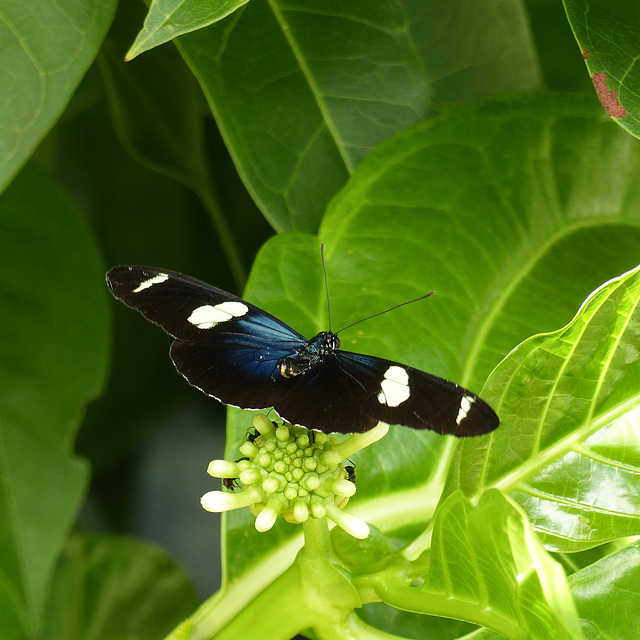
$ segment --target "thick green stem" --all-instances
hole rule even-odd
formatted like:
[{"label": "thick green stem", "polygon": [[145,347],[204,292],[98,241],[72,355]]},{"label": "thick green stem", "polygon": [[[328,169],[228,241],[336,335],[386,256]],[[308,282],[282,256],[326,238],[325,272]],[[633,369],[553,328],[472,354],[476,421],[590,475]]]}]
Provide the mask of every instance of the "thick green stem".
[{"label": "thick green stem", "polygon": [[297,568],[294,564],[242,609],[220,629],[219,624],[219,616],[224,615],[217,606],[203,612],[203,607],[192,617],[192,627],[188,636],[189,640],[209,640],[214,637],[218,640],[288,640],[313,624],[314,616],[307,608],[301,605],[299,574]]},{"label": "thick green stem", "polygon": [[304,548],[299,552],[309,558],[319,558],[334,559],[334,554],[328,527],[328,522],[326,518],[310,518],[303,523],[304,543]]}]

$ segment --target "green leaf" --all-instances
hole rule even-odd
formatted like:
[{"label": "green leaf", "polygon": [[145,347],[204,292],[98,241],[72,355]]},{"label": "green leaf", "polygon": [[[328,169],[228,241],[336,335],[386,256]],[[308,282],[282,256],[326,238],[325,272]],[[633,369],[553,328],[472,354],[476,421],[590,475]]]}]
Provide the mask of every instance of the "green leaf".
[{"label": "green leaf", "polygon": [[[495,19],[505,11],[503,2],[484,3],[482,12],[472,0],[465,1],[463,9],[439,10],[440,3],[397,2],[393,0],[351,0],[340,2],[300,0],[285,5],[254,0],[223,21],[178,39],[179,47],[200,82],[240,174],[259,207],[276,230],[316,231],[327,204],[345,183],[358,163],[380,142],[426,118],[429,100],[472,99],[494,90],[532,89],[538,86],[535,58],[520,2],[510,4],[506,23]],[[522,62],[525,67],[507,72],[500,63],[505,54]],[[501,35],[508,33],[506,45],[496,37],[498,30]],[[433,96],[432,82],[439,88],[441,97]],[[451,31],[451,23],[460,24],[460,30]]]},{"label": "green leaf", "polygon": [[431,85],[431,103],[433,107],[462,102],[469,102],[501,93],[534,91],[542,88],[541,74],[538,61],[538,53],[532,39],[528,16],[528,7],[518,1],[506,3],[496,0],[486,0],[481,3],[465,0],[454,3],[435,0],[403,0],[413,38]]},{"label": "green leaf", "polygon": [[404,610],[465,620],[493,629],[510,638],[548,639],[581,638],[576,611],[563,570],[545,551],[530,528],[525,515],[497,490],[488,490],[475,508],[458,492],[451,495],[438,509],[433,526],[433,543],[426,557],[403,569],[394,565],[362,580],[385,603]]},{"label": "green leaf", "polygon": [[564,0],[565,10],[598,96],[604,108],[617,124],[637,138],[640,138],[640,67],[637,63],[640,52],[640,14],[637,3],[617,2],[599,3],[587,0]]},{"label": "green leaf", "polygon": [[62,113],[73,93],[95,56],[114,15],[116,0],[98,0],[90,2],[79,2],[75,0],[15,2],[11,0],[0,0],[0,50],[2,54],[2,65],[0,69],[0,121],[2,125],[0,133],[0,192],[4,189]]},{"label": "green leaf", "polygon": [[[601,115],[600,109],[587,97],[561,95],[500,98],[477,105],[452,109],[388,141],[364,161],[326,213],[319,239],[305,234],[281,234],[266,244],[255,261],[246,296],[309,337],[329,326],[318,240],[324,241],[334,330],[435,288],[436,296],[371,320],[341,334],[343,349],[391,358],[453,380],[479,393],[488,374],[517,344],[539,331],[554,330],[569,322],[584,298],[604,280],[636,265],[640,240],[640,150],[634,140]],[[355,458],[359,490],[348,506],[355,514],[405,542],[415,537],[432,517],[457,441],[399,427]],[[279,572],[277,559],[290,558],[300,544],[298,528],[283,522],[267,535],[255,534],[252,515],[247,510],[227,514],[224,555],[229,580],[245,576],[251,589],[233,597],[248,599]],[[237,446],[251,425],[251,415],[233,411],[226,457],[238,458]],[[464,448],[485,450],[485,440],[473,438],[464,442]]]},{"label": "green leaf", "polygon": [[571,323],[556,332],[535,336],[524,342],[504,360],[487,381],[484,396],[505,418],[500,429],[483,439],[484,447],[474,446],[472,452],[463,442],[459,448],[450,489],[462,488],[468,496],[479,496],[489,487],[497,487],[510,494],[526,511],[532,524],[548,547],[565,551],[576,551],[629,535],[640,534],[640,405],[640,361],[637,357],[640,320],[640,267],[605,284],[589,297]]},{"label": "green leaf", "polygon": [[86,489],[87,466],[71,454],[72,440],[87,403],[100,392],[106,374],[108,339],[108,315],[102,263],[88,229],[48,180],[28,166],[0,199],[0,334],[6,337],[0,342],[0,541],[0,627],[3,631],[33,636],[38,627],[53,567]]},{"label": "green leaf", "polygon": [[[246,269],[240,259],[237,241],[233,236],[230,222],[224,214],[212,177],[215,173],[210,164],[204,140],[205,122],[201,116],[202,99],[198,85],[193,76],[185,74],[183,59],[174,51],[165,49],[154,52],[153,58],[142,59],[134,65],[123,65],[119,59],[121,53],[118,47],[109,42],[98,59],[105,83],[114,125],[121,143],[132,157],[143,165],[179,181],[196,194],[208,212],[236,281],[242,287],[246,281]],[[162,81],[157,81],[158,68],[162,69]]]},{"label": "green leaf", "polygon": [[[580,623],[585,640],[636,640],[640,633],[640,618],[637,613],[640,602],[640,544],[636,542],[599,560],[593,564],[569,576],[568,580],[580,619]],[[469,635],[468,640],[501,640],[503,636],[483,628]]]},{"label": "green leaf", "polygon": [[144,52],[169,41],[176,37],[210,25],[225,17],[245,4],[249,0],[217,0],[214,7],[212,1],[204,2],[200,0],[153,0],[144,23],[144,27],[138,34],[125,59],[129,61]]},{"label": "green leaf", "polygon": [[640,618],[637,614],[640,603],[640,542],[636,542],[609,555],[570,576],[569,582],[581,620],[581,624],[586,638],[596,640],[607,638],[618,640],[636,640],[640,635]]},{"label": "green leaf", "polygon": [[110,640],[114,638],[135,638],[139,640],[156,640],[163,637],[196,607],[197,599],[183,570],[161,549],[151,544],[131,539],[73,536],[68,542],[59,561],[53,581],[45,619],[46,623],[39,637],[43,640],[57,640],[63,638],[76,638],[86,640]]}]

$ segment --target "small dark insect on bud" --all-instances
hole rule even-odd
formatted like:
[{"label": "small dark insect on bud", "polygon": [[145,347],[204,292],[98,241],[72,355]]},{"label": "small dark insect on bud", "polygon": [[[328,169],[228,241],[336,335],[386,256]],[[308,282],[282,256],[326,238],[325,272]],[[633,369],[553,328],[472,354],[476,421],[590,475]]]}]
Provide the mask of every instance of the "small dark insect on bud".
[{"label": "small dark insect on bud", "polygon": [[354,465],[345,465],[344,469],[347,475],[347,480],[355,484],[356,482],[356,470]]},{"label": "small dark insect on bud", "polygon": [[[260,432],[255,429],[250,429],[247,433],[247,439],[246,437],[247,442],[253,443],[261,436]],[[240,458],[243,459],[249,459],[247,458]]]},{"label": "small dark insect on bud", "polygon": [[223,478],[222,480],[222,484],[224,488],[225,488],[229,491],[234,492],[236,488],[238,488],[239,487],[237,478]]}]

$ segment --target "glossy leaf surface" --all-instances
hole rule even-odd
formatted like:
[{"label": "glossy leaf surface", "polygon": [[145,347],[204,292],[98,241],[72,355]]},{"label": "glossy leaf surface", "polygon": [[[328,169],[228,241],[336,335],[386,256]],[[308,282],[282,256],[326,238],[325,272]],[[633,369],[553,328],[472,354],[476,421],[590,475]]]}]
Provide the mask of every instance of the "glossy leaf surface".
[{"label": "glossy leaf surface", "polygon": [[[344,348],[398,360],[442,376],[479,391],[488,373],[512,348],[532,334],[556,329],[568,323],[589,293],[607,279],[637,265],[640,218],[637,180],[640,156],[636,142],[602,116],[598,105],[585,97],[542,97],[493,100],[477,106],[452,110],[389,141],[367,159],[327,213],[319,236],[325,245],[334,330],[366,316],[435,288],[437,295],[341,333]],[[387,437],[356,458],[359,491],[349,505],[359,516],[406,541],[417,535],[433,513],[456,442],[395,427]],[[256,261],[247,296],[307,336],[329,326],[317,239],[303,234],[282,234],[268,243]],[[226,557],[233,578],[241,576],[258,589],[277,574],[277,561],[290,556],[300,541],[295,527],[281,523],[267,536],[253,536],[253,516],[239,512],[227,516]],[[486,450],[486,440],[468,439],[455,477],[472,484],[477,462],[469,452]],[[233,413],[227,458],[238,458],[237,447],[251,424],[249,416]]]},{"label": "glossy leaf surface", "polygon": [[462,488],[468,496],[480,496],[487,487],[497,487],[513,496],[526,511],[532,524],[549,547],[564,551],[575,551],[592,547],[617,538],[640,533],[640,359],[638,355],[640,316],[640,268],[602,285],[585,303],[571,323],[559,331],[532,337],[511,353],[492,374],[485,388],[485,394],[505,417],[501,430],[484,439],[484,451],[475,447],[471,453],[464,442],[460,446],[449,488]]},{"label": "glossy leaf surface", "polygon": [[[635,640],[640,632],[640,617],[636,614],[640,600],[640,551],[637,542],[608,555],[591,565],[572,574],[568,579],[578,612],[583,635],[586,640]],[[500,640],[503,636],[485,629],[474,632],[468,636],[468,640]]]},{"label": "glossy leaf surface", "polygon": [[405,610],[466,620],[499,631],[509,638],[552,639],[576,639],[581,637],[577,614],[563,570],[545,551],[529,526],[525,515],[497,491],[487,491],[474,508],[460,493],[453,494],[438,508],[433,527],[433,543],[427,555],[428,572],[424,575],[408,570],[403,575],[395,566],[372,577],[371,582],[382,601]]}]

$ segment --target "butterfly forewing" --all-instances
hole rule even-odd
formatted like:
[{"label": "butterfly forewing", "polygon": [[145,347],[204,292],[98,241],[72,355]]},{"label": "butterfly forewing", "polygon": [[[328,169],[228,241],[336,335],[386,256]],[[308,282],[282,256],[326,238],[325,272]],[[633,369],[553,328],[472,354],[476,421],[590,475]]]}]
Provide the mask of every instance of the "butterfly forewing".
[{"label": "butterfly forewing", "polygon": [[238,297],[200,281],[172,271],[145,267],[124,266],[112,269],[107,275],[108,284],[114,295],[155,323],[161,326],[176,339],[171,348],[171,356],[176,368],[191,384],[226,404],[249,409],[262,409],[273,406],[273,387],[277,374],[276,365],[281,358],[292,355],[295,349],[306,343],[306,339],[273,316]]},{"label": "butterfly forewing", "polygon": [[480,435],[496,428],[499,423],[497,416],[487,403],[477,396],[459,385],[417,369],[391,361],[361,354],[338,351],[335,356],[343,372],[358,381],[366,391],[361,396],[365,412],[377,421],[393,424],[401,424],[416,429],[429,429],[439,433],[460,436]]},{"label": "butterfly forewing", "polygon": [[[252,336],[266,343],[281,340],[291,340],[295,342],[306,342],[305,338],[272,315],[234,295],[191,277],[173,271],[149,267],[121,266],[110,270],[107,275],[107,282],[113,294],[129,306],[139,311],[150,320],[159,325],[175,338],[198,342],[226,334],[238,334]],[[215,324],[215,332],[207,332],[207,320]],[[217,313],[216,307],[221,307]],[[225,316],[225,307],[228,312]]]}]

